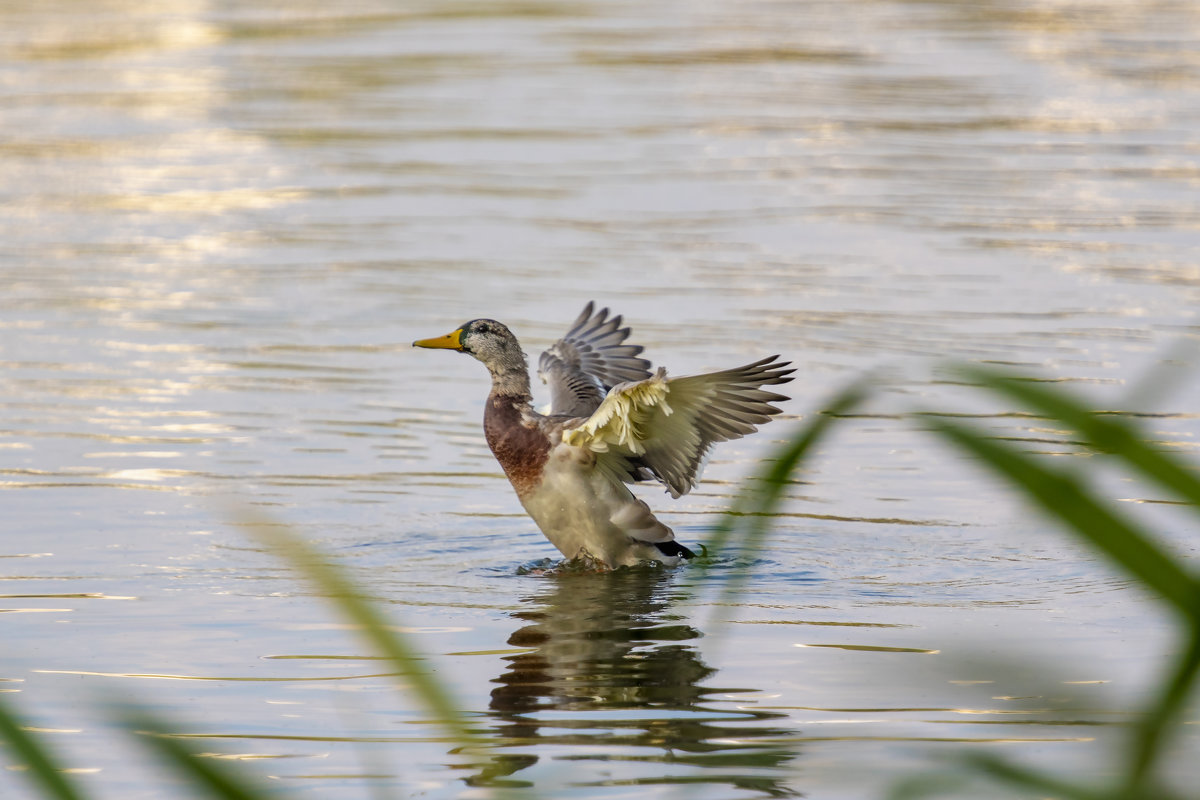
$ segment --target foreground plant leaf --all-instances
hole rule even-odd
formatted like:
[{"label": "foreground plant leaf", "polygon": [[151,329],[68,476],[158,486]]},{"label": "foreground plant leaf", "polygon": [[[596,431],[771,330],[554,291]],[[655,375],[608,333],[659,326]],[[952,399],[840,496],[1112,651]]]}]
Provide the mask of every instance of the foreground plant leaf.
[{"label": "foreground plant leaf", "polygon": [[[766,462],[767,466],[742,489],[703,547],[706,555],[731,551],[735,554],[752,554],[760,551],[768,534],[771,515],[775,513],[783,499],[784,492],[801,463],[824,437],[837,419],[849,413],[862,404],[869,394],[869,379],[861,379],[842,390],[825,409],[818,413]],[[749,576],[748,570],[740,570],[725,585],[717,601],[718,606],[731,600],[739,591]],[[711,567],[711,559],[699,559],[701,568]]]},{"label": "foreground plant leaf", "polygon": [[1063,523],[1089,544],[1108,556],[1110,561],[1131,575],[1166,601],[1190,623],[1200,624],[1200,583],[1135,524],[1109,507],[1076,476],[1064,470],[1046,468],[1041,460],[1000,442],[985,432],[957,422],[930,417],[926,423],[945,437],[978,457],[983,464],[1000,474],[1022,490],[1026,498]]},{"label": "foreground plant leaf", "polygon": [[32,734],[7,703],[0,702],[0,739],[6,742],[17,757],[24,762],[25,774],[42,789],[44,797],[60,800],[82,800],[83,796],[65,776],[62,768],[49,747]]},{"label": "foreground plant leaf", "polygon": [[1097,413],[1073,394],[1060,387],[1054,387],[994,369],[971,365],[957,368],[956,372],[966,378],[1018,401],[1054,420],[1064,423],[1072,428],[1094,449],[1115,455],[1164,489],[1200,509],[1200,477],[1189,464],[1152,445],[1137,425],[1115,416]]},{"label": "foreground plant leaf", "polygon": [[359,591],[342,569],[320,554],[282,524],[243,509],[236,517],[236,523],[290,564],[336,608],[357,627],[364,638],[393,664],[431,715],[463,748],[481,743],[481,738],[468,727],[465,714],[447,686],[438,680],[408,638],[395,629],[396,621],[386,618],[378,605]]},{"label": "foreground plant leaf", "polygon": [[127,730],[142,734],[141,740],[155,755],[178,775],[185,779],[188,788],[193,795],[203,794],[218,800],[262,800],[269,795],[258,783],[240,772],[221,764],[189,747],[165,722],[154,717],[144,708],[134,706],[125,708],[121,716]]},{"label": "foreground plant leaf", "polygon": [[[1062,797],[1164,800],[1170,795],[1154,783],[1154,769],[1181,713],[1185,710],[1200,669],[1200,579],[1133,520],[1117,512],[1089,488],[1080,473],[1045,467],[1044,460],[1020,451],[971,426],[931,416],[927,423],[937,432],[970,453],[1022,491],[1026,498],[1065,526],[1176,611],[1189,642],[1159,686],[1142,719],[1134,726],[1124,773],[1105,791],[1079,788],[996,758],[974,758],[974,767],[1002,781]],[[1153,447],[1134,423],[1102,417],[1065,391],[1022,380],[988,369],[969,367],[958,370],[989,389],[1027,404],[1049,419],[1066,425],[1086,443],[1145,475],[1156,484],[1200,508],[1200,485],[1192,468],[1182,459]]]}]

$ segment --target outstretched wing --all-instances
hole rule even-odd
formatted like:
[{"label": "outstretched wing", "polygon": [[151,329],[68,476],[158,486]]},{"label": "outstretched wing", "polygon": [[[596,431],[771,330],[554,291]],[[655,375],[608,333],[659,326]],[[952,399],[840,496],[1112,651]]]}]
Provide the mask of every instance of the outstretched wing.
[{"label": "outstretched wing", "polygon": [[597,453],[598,466],[612,470],[615,475],[628,475],[640,465],[665,485],[672,496],[677,498],[694,488],[704,457],[715,443],[746,436],[781,410],[771,404],[788,398],[760,387],[792,381],[790,365],[773,356],[741,367],[708,374],[668,379],[663,369],[644,381],[616,386],[584,423],[563,433],[566,444],[585,447]]},{"label": "outstretched wing", "polygon": [[637,356],[644,350],[641,346],[623,344],[630,334],[629,328],[621,328],[622,316],[609,317],[607,307],[594,314],[594,304],[589,302],[566,335],[540,355],[538,372],[541,379],[551,388],[551,415],[589,416],[597,409],[610,389],[620,383],[643,380],[650,377],[650,362]]}]

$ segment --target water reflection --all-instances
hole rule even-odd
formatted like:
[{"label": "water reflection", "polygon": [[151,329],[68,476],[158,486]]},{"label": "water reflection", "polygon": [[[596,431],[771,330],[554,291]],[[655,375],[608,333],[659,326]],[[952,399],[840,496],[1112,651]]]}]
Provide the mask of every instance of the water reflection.
[{"label": "water reflection", "polygon": [[679,784],[729,785],[762,796],[790,796],[788,764],[797,754],[778,740],[794,733],[777,722],[786,715],[725,705],[725,695],[754,690],[718,688],[709,683],[716,671],[705,663],[695,642],[704,635],[672,607],[679,594],[670,572],[659,569],[627,569],[601,574],[566,573],[546,576],[547,589],[525,599],[527,606],[512,616],[527,623],[512,634],[507,643],[529,650],[505,657],[507,668],[496,680],[489,706],[504,747],[511,749],[468,781],[474,785],[532,785],[534,781],[506,778],[542,760],[624,762],[619,781],[597,773],[593,780],[572,769],[572,786]]}]

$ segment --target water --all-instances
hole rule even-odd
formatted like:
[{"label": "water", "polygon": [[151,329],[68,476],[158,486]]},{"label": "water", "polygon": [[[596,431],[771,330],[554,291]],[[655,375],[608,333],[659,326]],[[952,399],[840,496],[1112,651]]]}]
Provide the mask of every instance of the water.
[{"label": "water", "polygon": [[[1200,14],[1191,3],[355,3],[54,3],[0,8],[0,362],[0,477],[6,509],[0,551],[1,686],[99,797],[156,798],[180,792],[115,725],[108,701],[134,698],[171,717],[208,753],[243,762],[291,797],[483,796],[494,783],[532,784],[550,797],[864,798],[966,746],[1077,772],[1100,770],[1172,636],[1151,601],[897,414],[916,408],[967,410],[1038,451],[1073,454],[1058,430],[956,387],[940,366],[945,358],[1011,363],[1089,391],[1101,407],[1149,409],[1152,435],[1187,453],[1197,449],[1195,350],[1199,288]],[[408,347],[478,315],[504,319],[536,357],[592,298],[624,315],[653,361],[680,375],[782,352],[800,368],[783,421],[715,451],[702,485],[682,501],[642,492],[685,542],[702,541],[746,473],[839,386],[872,367],[887,383],[866,414],[844,423],[804,472],[746,591],[731,606],[702,591],[692,571],[537,577],[524,569],[555,553],[524,516],[483,441],[479,423],[487,376],[473,360]],[[231,522],[243,503],[271,513],[341,560],[412,635],[494,743],[485,754],[460,754],[313,590]],[[1134,502],[1188,556],[1195,536],[1172,507]],[[1146,488],[1110,475],[1104,487],[1119,500],[1157,501]],[[20,772],[3,772],[4,796],[32,796]]]}]

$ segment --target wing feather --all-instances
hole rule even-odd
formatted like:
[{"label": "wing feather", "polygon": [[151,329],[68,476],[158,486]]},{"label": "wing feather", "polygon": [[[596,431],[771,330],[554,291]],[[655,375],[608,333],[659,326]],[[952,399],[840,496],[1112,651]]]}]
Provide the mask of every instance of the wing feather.
[{"label": "wing feather", "polygon": [[538,374],[551,390],[550,414],[554,415],[589,416],[595,411],[612,388],[622,383],[640,381],[650,377],[650,362],[640,357],[642,346],[623,344],[630,334],[629,327],[621,327],[622,319],[620,315],[609,318],[607,307],[594,314],[594,302],[589,302],[572,325],[567,334],[542,353],[539,359]]},{"label": "wing feather", "polygon": [[639,469],[647,470],[677,498],[695,487],[704,458],[715,443],[748,435],[781,411],[772,404],[789,398],[760,387],[792,381],[790,363],[778,361],[777,355],[737,368],[708,374],[668,379],[663,369],[647,379],[615,386],[586,421],[562,434],[568,444],[586,447],[597,453],[597,460],[616,474],[637,474]]}]

